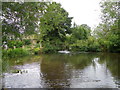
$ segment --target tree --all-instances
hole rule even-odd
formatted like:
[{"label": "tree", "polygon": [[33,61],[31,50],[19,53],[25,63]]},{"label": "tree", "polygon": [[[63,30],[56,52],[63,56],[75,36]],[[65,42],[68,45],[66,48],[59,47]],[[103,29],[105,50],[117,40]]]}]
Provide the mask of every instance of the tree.
[{"label": "tree", "polygon": [[91,34],[90,35],[91,30],[89,26],[85,24],[83,24],[79,26],[75,25],[74,26],[72,30],[72,37],[78,40],[88,39],[88,38]]},{"label": "tree", "polygon": [[116,52],[120,52],[120,24],[119,26],[120,22],[120,16],[118,15],[120,10],[119,6],[120,4],[120,2],[107,2],[107,0],[105,0],[101,2],[101,6],[102,10],[100,11],[102,11],[102,15],[101,20],[102,18],[102,23],[98,26],[96,31],[97,35],[98,38],[101,45],[105,50],[106,47],[107,51]]},{"label": "tree", "polygon": [[23,34],[27,35],[35,33],[37,28],[39,27],[39,19],[43,14],[47,5],[47,3],[45,2],[39,2],[41,3],[37,2],[3,2],[2,5],[2,31],[3,41],[5,41],[8,39],[5,37],[9,36],[13,36],[14,38],[16,37],[20,37],[22,33]]},{"label": "tree", "polygon": [[88,51],[88,39],[91,35],[90,31],[91,33],[91,28],[87,25],[86,24],[78,25],[77,25],[74,23],[72,30],[71,36],[70,34],[67,39],[68,39],[69,47],[69,49],[76,51]]},{"label": "tree", "polygon": [[66,39],[66,34],[69,34],[70,33],[71,21],[72,17],[68,17],[68,12],[63,9],[59,3],[53,2],[47,7],[45,14],[44,12],[43,18],[42,16],[40,19],[40,33],[43,45],[43,47],[47,48],[50,47],[49,49],[52,49],[53,46],[55,50],[56,47],[56,50],[61,49],[64,47],[62,46]]}]

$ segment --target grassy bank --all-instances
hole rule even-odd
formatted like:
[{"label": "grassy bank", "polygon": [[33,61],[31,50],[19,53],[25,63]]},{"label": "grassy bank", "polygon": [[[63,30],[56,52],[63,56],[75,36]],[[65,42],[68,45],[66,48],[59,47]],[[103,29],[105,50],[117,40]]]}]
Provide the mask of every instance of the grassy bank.
[{"label": "grassy bank", "polygon": [[8,57],[11,58],[18,57],[22,57],[30,54],[28,50],[20,48],[18,48],[14,49],[2,50],[2,58]]}]

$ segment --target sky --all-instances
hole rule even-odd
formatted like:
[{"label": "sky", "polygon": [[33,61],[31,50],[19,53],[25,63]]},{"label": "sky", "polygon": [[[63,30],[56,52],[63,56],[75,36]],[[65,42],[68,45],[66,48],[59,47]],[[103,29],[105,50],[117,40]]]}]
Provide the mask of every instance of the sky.
[{"label": "sky", "polygon": [[86,24],[92,28],[94,28],[98,25],[101,20],[100,19],[100,12],[101,14],[100,9],[100,7],[99,2],[102,0],[52,0],[57,2],[60,3],[61,3],[62,7],[68,12],[70,17],[73,17],[72,23],[74,23],[74,21],[77,25]]}]

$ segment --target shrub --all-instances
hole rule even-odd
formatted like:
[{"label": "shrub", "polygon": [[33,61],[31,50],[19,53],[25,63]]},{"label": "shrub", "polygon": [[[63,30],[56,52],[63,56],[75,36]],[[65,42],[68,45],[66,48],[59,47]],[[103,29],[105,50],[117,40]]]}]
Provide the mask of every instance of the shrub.
[{"label": "shrub", "polygon": [[9,48],[15,48],[13,47],[17,44],[16,43],[15,41],[8,41],[7,44]]},{"label": "shrub", "polygon": [[23,46],[24,44],[24,42],[16,40],[10,40],[12,41],[8,41],[7,46],[8,44],[8,47],[13,49],[15,45],[17,49],[18,48],[19,48]]},{"label": "shrub", "polygon": [[97,52],[101,51],[100,45],[99,44],[97,40],[93,39],[94,40],[88,39],[86,40],[78,40],[74,43],[69,45],[71,46],[68,47],[70,47],[72,51],[82,51],[89,52],[87,51],[92,52]]},{"label": "shrub", "polygon": [[55,53],[61,49],[60,45],[53,44],[47,43],[45,43],[43,47],[43,48],[42,52],[45,53]]},{"label": "shrub", "polygon": [[21,48],[18,48],[14,49],[2,50],[2,56],[3,58],[8,57],[12,58],[16,57],[20,57],[25,56],[29,54],[27,50]]},{"label": "shrub", "polygon": [[40,44],[36,44],[35,47],[35,48],[39,48],[40,46]]},{"label": "shrub", "polygon": [[34,48],[34,54],[39,54],[40,48]]},{"label": "shrub", "polygon": [[94,43],[88,46],[88,51],[93,52],[97,52],[101,51],[100,44],[99,46],[98,42],[94,42]]},{"label": "shrub", "polygon": [[19,48],[23,46],[24,44],[24,42],[20,41],[16,41],[16,46],[15,44],[16,48]]},{"label": "shrub", "polygon": [[27,39],[28,40],[24,40],[24,44],[26,45],[30,45],[31,44],[31,40]]},{"label": "shrub", "polygon": [[87,51],[88,47],[87,46],[87,42],[83,40],[77,40],[75,43],[70,45],[70,46],[73,51],[81,51],[79,52],[83,51]]}]

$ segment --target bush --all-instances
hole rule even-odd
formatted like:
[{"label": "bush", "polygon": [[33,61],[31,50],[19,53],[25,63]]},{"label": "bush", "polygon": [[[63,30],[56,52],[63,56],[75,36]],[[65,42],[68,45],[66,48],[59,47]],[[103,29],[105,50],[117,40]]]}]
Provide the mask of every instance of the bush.
[{"label": "bush", "polygon": [[20,57],[25,56],[29,54],[27,50],[21,48],[18,48],[14,49],[2,50],[2,56],[3,58],[8,57],[12,58],[16,57]]},{"label": "bush", "polygon": [[34,54],[39,54],[40,48],[34,48]]},{"label": "bush", "polygon": [[74,51],[87,51],[88,48],[87,43],[85,40],[77,40],[75,43],[70,45],[71,49]]},{"label": "bush", "polygon": [[36,44],[35,47],[35,48],[39,48],[40,46],[40,44]]},{"label": "bush", "polygon": [[15,41],[8,41],[7,44],[9,48],[15,48],[13,47],[17,44],[16,43]]},{"label": "bush", "polygon": [[15,44],[16,48],[19,48],[23,46],[24,44],[24,42],[20,41],[16,41],[16,46]]},{"label": "bush", "polygon": [[101,51],[100,45],[96,39],[92,38],[93,39],[90,38],[86,40],[78,40],[74,43],[69,45],[71,46],[68,47],[70,47],[72,51],[79,51],[92,52],[97,52]]},{"label": "bush", "polygon": [[42,52],[45,53],[55,53],[60,50],[61,50],[61,49],[60,45],[53,44],[47,43],[45,43],[43,47],[43,48]]},{"label": "bush", "polygon": [[27,39],[29,40],[24,40],[24,45],[30,45],[31,44],[31,40]]},{"label": "bush", "polygon": [[15,45],[17,49],[18,48],[19,48],[23,46],[24,44],[24,42],[16,40],[12,40],[7,42],[8,47],[13,49]]},{"label": "bush", "polygon": [[100,46],[98,42],[94,42],[94,43],[88,46],[88,51],[93,52],[100,52],[101,50]]}]

